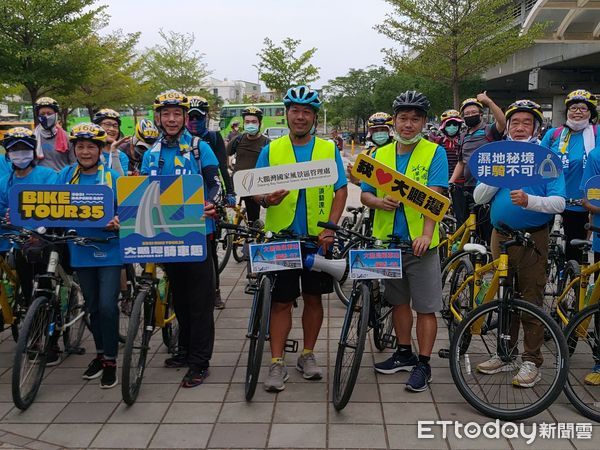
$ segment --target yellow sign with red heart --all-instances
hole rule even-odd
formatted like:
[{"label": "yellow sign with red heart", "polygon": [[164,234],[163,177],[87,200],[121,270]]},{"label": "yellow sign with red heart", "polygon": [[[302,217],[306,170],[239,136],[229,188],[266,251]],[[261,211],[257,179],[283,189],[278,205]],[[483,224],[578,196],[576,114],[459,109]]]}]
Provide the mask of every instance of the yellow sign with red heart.
[{"label": "yellow sign with red heart", "polygon": [[417,210],[426,216],[438,222],[442,220],[450,205],[449,199],[426,186],[411,179],[376,160],[364,154],[359,154],[354,164],[351,174],[359,180],[363,181],[408,206]]}]

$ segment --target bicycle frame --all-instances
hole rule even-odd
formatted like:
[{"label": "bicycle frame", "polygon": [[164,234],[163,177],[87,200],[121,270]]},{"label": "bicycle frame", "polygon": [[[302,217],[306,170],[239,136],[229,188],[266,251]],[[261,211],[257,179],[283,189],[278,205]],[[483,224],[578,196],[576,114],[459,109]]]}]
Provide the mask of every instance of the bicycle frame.
[{"label": "bicycle frame", "polygon": [[453,233],[449,235],[443,240],[439,244],[439,246],[446,246],[448,249],[448,258],[454,253],[451,251],[454,244],[459,240],[459,245],[456,251],[461,251],[464,247],[464,245],[468,243],[472,235],[476,230],[476,224],[477,218],[475,212],[471,211],[466,221]]},{"label": "bicycle frame", "polygon": [[[5,325],[13,325],[16,319],[7,295],[6,289],[0,289],[0,310],[2,313],[2,318]],[[0,271],[7,280],[13,287],[15,295],[17,295],[17,291],[19,284],[18,276],[15,271],[11,268],[3,257],[0,257]]]},{"label": "bicycle frame", "polygon": [[151,294],[148,298],[159,301],[153,301],[154,305],[154,328],[162,328],[171,323],[176,319],[176,315],[173,313],[167,318],[164,317],[167,309],[167,301],[169,293],[169,283],[167,278],[167,280],[164,298],[161,298],[158,292],[158,286],[159,280],[157,276],[157,263],[146,263],[142,274],[138,283],[140,290],[150,291]]},{"label": "bicycle frame", "polygon": [[564,288],[556,303],[556,313],[565,326],[569,323],[569,319],[563,310],[562,306],[566,296],[575,284],[579,282],[579,290],[578,311],[582,311],[585,307],[596,304],[600,301],[600,283],[596,283],[593,288],[590,297],[586,301],[586,295],[590,277],[595,273],[600,271],[600,261],[590,265],[585,260],[582,264],[580,275],[571,280],[569,284]]}]

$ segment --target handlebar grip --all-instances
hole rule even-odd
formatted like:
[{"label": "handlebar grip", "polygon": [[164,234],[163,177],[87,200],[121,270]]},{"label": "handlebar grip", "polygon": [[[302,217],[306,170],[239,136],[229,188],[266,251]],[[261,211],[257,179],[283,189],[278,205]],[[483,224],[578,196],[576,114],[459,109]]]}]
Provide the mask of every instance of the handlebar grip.
[{"label": "handlebar grip", "polygon": [[319,221],[317,224],[317,226],[327,229],[335,231],[337,231],[341,228],[336,224],[334,224],[329,222],[325,222]]},{"label": "handlebar grip", "polygon": [[584,228],[589,231],[596,232],[600,232],[600,227],[597,227],[592,225],[588,223],[586,224],[585,224]]}]

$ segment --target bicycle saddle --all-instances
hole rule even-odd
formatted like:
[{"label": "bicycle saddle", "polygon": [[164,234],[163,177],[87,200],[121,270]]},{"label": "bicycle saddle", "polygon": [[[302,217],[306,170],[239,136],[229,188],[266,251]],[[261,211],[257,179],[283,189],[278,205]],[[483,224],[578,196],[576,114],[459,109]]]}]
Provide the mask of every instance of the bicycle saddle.
[{"label": "bicycle saddle", "polygon": [[486,255],[487,254],[487,250],[485,246],[479,244],[469,243],[465,244],[463,248],[465,252],[472,253],[478,253],[482,255]]},{"label": "bicycle saddle", "polygon": [[591,247],[592,243],[591,241],[587,240],[578,239],[574,239],[570,241],[570,245],[579,249],[586,247]]}]

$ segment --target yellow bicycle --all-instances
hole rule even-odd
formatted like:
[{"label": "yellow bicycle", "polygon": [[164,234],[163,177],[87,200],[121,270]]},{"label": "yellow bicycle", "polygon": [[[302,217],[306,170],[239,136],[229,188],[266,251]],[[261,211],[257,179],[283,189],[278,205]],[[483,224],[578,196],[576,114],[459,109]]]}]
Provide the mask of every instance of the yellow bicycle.
[{"label": "yellow bicycle", "polygon": [[20,287],[19,279],[15,269],[9,262],[12,256],[10,252],[4,257],[0,256],[0,332],[10,327],[13,338],[17,343],[20,328],[27,311],[27,301],[23,296]]}]

